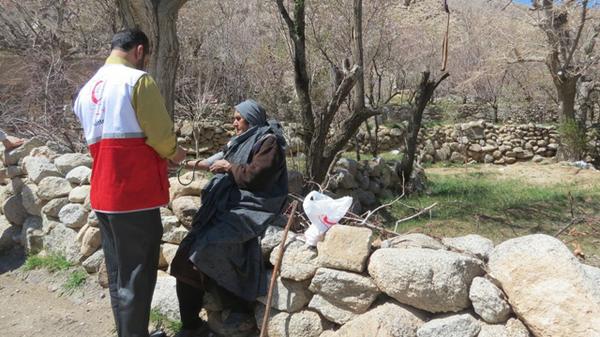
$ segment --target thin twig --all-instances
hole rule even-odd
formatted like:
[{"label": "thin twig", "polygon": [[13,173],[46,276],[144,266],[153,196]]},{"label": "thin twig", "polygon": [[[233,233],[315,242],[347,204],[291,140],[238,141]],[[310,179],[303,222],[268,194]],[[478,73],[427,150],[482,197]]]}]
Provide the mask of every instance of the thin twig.
[{"label": "thin twig", "polygon": [[412,215],[406,218],[400,219],[396,221],[395,228],[394,232],[395,231],[397,230],[397,226],[401,223],[411,220],[429,211],[436,206],[437,206],[438,203],[437,202],[423,209],[419,212]]}]

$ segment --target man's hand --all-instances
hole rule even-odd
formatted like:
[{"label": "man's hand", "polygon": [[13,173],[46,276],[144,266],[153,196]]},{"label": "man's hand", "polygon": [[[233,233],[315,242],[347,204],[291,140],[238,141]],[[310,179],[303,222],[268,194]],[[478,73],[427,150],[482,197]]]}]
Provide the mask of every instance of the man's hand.
[{"label": "man's hand", "polygon": [[24,143],[24,140],[16,137],[10,136],[6,136],[6,139],[2,141],[4,146],[7,151],[9,151],[16,148],[20,146]]},{"label": "man's hand", "polygon": [[222,159],[217,161],[210,167],[210,171],[213,173],[225,173],[230,172],[231,168],[231,164],[226,160]]},{"label": "man's hand", "polygon": [[169,160],[174,164],[178,164],[185,160],[186,156],[186,151],[182,149],[179,145],[177,148],[176,154]]}]

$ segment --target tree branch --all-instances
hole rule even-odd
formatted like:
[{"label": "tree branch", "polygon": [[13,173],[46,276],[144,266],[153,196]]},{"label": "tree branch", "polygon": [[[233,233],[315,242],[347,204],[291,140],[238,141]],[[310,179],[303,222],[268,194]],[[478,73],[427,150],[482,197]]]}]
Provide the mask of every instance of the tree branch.
[{"label": "tree branch", "polygon": [[583,0],[581,5],[582,7],[581,20],[578,28],[577,33],[567,57],[564,67],[566,69],[568,68],[572,60],[573,56],[575,52],[578,47],[579,41],[586,21],[588,0]]}]

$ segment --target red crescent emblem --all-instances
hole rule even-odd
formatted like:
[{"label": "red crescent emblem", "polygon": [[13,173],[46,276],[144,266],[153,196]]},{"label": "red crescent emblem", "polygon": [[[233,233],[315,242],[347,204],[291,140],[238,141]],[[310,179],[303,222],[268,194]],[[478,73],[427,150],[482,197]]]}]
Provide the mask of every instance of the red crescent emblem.
[{"label": "red crescent emblem", "polygon": [[320,220],[321,220],[321,222],[329,226],[332,226],[336,224],[336,222],[333,222],[328,219],[327,215],[323,215],[325,216],[322,216]]},{"label": "red crescent emblem", "polygon": [[92,101],[94,104],[98,104],[99,103],[101,98],[96,97],[96,91],[98,87],[104,81],[100,80],[102,81],[98,81],[94,86],[91,93],[91,97]]}]

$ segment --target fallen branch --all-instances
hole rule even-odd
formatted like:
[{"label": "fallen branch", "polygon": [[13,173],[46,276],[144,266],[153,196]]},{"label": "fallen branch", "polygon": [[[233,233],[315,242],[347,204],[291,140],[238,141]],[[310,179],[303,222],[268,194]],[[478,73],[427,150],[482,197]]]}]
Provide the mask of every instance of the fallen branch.
[{"label": "fallen branch", "polygon": [[438,204],[437,202],[423,209],[419,212],[412,215],[406,218],[401,219],[397,220],[394,228],[394,232],[396,231],[399,224],[413,219],[427,212],[428,212]]}]

